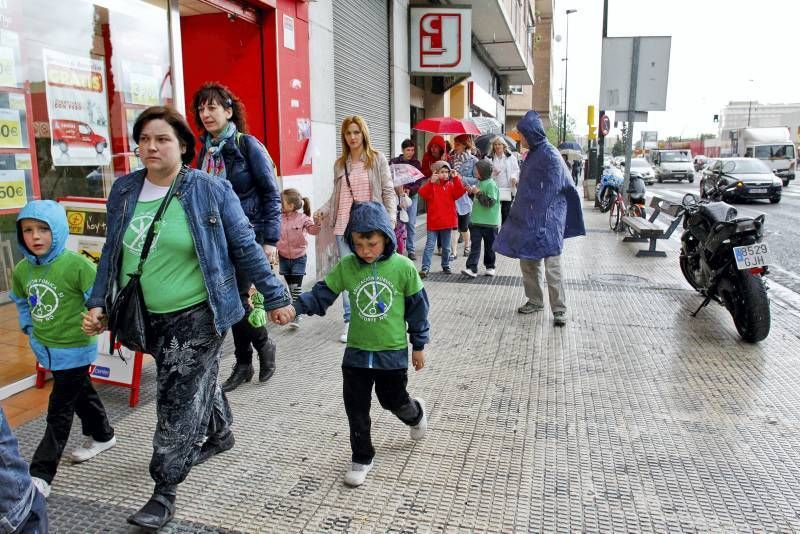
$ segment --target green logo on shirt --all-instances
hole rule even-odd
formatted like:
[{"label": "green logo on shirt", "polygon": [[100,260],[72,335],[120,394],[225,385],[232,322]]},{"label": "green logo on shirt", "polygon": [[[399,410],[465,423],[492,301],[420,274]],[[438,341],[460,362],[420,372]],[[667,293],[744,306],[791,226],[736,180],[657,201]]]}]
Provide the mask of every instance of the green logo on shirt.
[{"label": "green logo on shirt", "polygon": [[[154,217],[154,213],[144,213],[134,217],[131,222],[128,229],[123,238],[123,243],[130,253],[139,256],[141,253],[149,228],[153,221]],[[158,233],[155,233],[151,247],[151,252],[155,250],[158,239]]]},{"label": "green logo on shirt", "polygon": [[38,321],[46,321],[52,319],[59,306],[60,296],[55,286],[47,280],[41,279],[37,279],[28,285],[29,302],[33,304],[31,311],[32,317]]}]

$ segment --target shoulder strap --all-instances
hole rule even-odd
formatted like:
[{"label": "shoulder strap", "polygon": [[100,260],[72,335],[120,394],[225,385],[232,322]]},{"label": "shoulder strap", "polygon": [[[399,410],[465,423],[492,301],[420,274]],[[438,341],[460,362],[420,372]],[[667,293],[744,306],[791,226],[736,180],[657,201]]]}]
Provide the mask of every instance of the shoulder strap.
[{"label": "shoulder strap", "polygon": [[156,225],[159,223],[173,196],[176,188],[187,172],[187,168],[184,164],[176,178],[172,183],[165,197],[159,207],[148,230],[146,237],[140,256],[140,260],[135,274],[141,275],[143,266],[149,253],[154,237]]}]

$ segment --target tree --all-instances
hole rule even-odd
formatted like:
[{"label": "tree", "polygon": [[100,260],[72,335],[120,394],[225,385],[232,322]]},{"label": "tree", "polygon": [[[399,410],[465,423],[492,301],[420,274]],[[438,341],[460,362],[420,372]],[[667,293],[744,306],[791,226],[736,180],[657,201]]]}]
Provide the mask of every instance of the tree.
[{"label": "tree", "polygon": [[[548,141],[556,147],[560,142],[560,136],[563,120],[562,108],[555,105],[550,115],[550,120],[551,124],[545,131]],[[575,120],[567,114],[567,122],[566,126],[567,134],[565,138],[567,140],[574,140]]]},{"label": "tree", "polygon": [[708,133],[702,133],[699,138],[701,141],[703,140],[716,138],[716,134]]},{"label": "tree", "polygon": [[625,148],[621,138],[618,137],[615,143],[612,148],[612,156],[616,157],[624,155]]}]

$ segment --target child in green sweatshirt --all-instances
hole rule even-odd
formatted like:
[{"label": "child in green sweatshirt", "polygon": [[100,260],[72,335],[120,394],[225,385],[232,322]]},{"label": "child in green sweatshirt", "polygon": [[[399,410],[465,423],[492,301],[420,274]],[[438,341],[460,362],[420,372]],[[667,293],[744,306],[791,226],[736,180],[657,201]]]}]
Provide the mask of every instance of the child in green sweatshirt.
[{"label": "child in green sweatshirt", "polygon": [[84,302],[94,283],[96,266],[87,258],[66,249],[68,227],[65,209],[51,199],[29,202],[17,216],[18,245],[25,257],[14,268],[11,298],[16,303],[21,328],[29,338],[31,347],[39,363],[52,372],[54,383],[50,396],[45,433],[31,461],[30,472],[35,486],[47,497],[71,429],[74,415],[78,414],[86,442],[71,453],[72,462],[83,462],[114,446],[116,439],[103,405],[91,382],[88,372],[97,355],[97,342],[95,337],[84,334],[81,329],[82,315],[85,310]]},{"label": "child in green sweatshirt", "polygon": [[470,254],[466,262],[466,268],[461,271],[463,275],[473,278],[478,276],[478,262],[481,250],[481,242],[484,246],[484,263],[486,276],[495,276],[495,270],[496,258],[493,246],[501,221],[501,215],[498,185],[492,177],[492,164],[486,160],[481,160],[475,164],[475,173],[479,180],[478,186],[469,187],[469,192],[475,196],[476,202],[474,202],[472,216],[470,224],[471,246]]}]

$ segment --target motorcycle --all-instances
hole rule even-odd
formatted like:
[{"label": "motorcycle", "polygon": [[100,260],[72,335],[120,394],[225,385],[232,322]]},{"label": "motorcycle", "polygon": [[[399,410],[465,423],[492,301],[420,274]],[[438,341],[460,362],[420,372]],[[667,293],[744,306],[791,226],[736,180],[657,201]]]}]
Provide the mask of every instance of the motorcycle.
[{"label": "motorcycle", "polygon": [[765,215],[754,217],[739,217],[736,208],[723,202],[698,201],[697,197],[691,193],[684,196],[682,203],[685,210],[684,229],[681,239],[680,268],[688,283],[706,299],[690,316],[695,317],[712,299],[724,306],[732,316],[737,331],[744,341],[753,343],[765,339],[769,333],[771,321],[770,306],[765,279],[770,258],[768,245],[762,241]]}]

